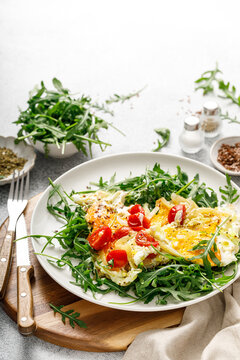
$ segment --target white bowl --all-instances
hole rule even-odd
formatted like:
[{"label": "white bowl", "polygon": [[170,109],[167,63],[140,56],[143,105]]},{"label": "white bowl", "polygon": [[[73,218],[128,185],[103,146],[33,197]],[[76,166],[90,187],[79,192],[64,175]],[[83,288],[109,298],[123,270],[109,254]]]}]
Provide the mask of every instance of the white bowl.
[{"label": "white bowl", "polygon": [[240,136],[234,136],[230,137],[225,137],[218,140],[214,142],[210,150],[210,158],[213,164],[217,169],[226,174],[228,174],[232,176],[240,176],[240,172],[232,171],[227,169],[222,165],[218,162],[217,157],[218,159],[218,151],[220,148],[222,144],[233,145],[238,142],[240,142]]},{"label": "white bowl", "polygon": [[[21,171],[21,175],[25,174],[32,169],[35,163],[36,155],[32,146],[28,145],[25,141],[21,141],[18,145],[14,143],[15,138],[11,136],[7,137],[0,136],[0,147],[5,147],[12,150],[15,154],[19,157],[25,158],[27,160],[22,170]],[[10,176],[0,179],[0,185],[4,185],[11,182],[12,179],[12,175],[8,175]]]},{"label": "white bowl", "polygon": [[[58,158],[66,158],[78,153],[78,150],[74,144],[70,142],[67,142],[65,146],[64,152],[62,155],[62,145],[58,148],[56,144],[49,144],[47,145],[48,149],[48,155],[49,157]],[[37,140],[35,144],[32,140],[32,139],[29,138],[28,140],[33,147],[40,152],[45,154],[44,145],[44,143]]]}]

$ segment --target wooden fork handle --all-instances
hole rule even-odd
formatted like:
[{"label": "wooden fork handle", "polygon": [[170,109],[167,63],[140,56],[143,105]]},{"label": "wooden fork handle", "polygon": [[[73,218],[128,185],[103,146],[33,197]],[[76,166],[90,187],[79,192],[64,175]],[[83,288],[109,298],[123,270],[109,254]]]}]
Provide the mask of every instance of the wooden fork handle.
[{"label": "wooden fork handle", "polygon": [[7,286],[9,276],[10,272],[12,256],[13,241],[15,236],[15,232],[14,231],[10,231],[8,230],[7,232],[0,251],[0,300],[2,300],[5,294]]},{"label": "wooden fork handle", "polygon": [[17,266],[17,301],[18,307],[17,316],[17,320],[19,332],[23,335],[31,335],[35,331],[36,325],[33,315],[33,299],[31,285],[30,281],[34,271],[33,266],[29,265],[30,266]]}]

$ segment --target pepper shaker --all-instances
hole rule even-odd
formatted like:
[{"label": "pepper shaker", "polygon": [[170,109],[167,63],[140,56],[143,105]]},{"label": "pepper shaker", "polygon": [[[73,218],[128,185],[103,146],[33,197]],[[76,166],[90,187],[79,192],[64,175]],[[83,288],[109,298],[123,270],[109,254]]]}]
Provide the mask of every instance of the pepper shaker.
[{"label": "pepper shaker", "polygon": [[215,101],[209,101],[204,103],[203,108],[201,119],[201,127],[204,133],[204,136],[208,138],[216,137],[220,132],[222,126],[222,122],[220,116],[220,109],[218,105]]},{"label": "pepper shaker", "polygon": [[184,152],[191,154],[195,153],[201,150],[203,146],[204,142],[204,135],[202,130],[201,130],[199,117],[193,116],[188,116],[184,121],[184,128],[182,132],[179,137],[179,142],[181,147]]}]

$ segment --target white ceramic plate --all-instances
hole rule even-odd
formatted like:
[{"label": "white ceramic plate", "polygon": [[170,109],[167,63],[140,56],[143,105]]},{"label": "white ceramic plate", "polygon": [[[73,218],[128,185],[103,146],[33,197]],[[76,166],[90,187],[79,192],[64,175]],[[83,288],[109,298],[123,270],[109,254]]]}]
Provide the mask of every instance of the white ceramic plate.
[{"label": "white ceramic plate", "polygon": [[[104,157],[84,163],[70,170],[58,178],[55,182],[60,183],[67,192],[74,190],[79,191],[85,189],[90,181],[98,181],[101,175],[107,181],[116,171],[116,179],[120,180],[128,177],[131,171],[133,176],[142,174],[147,167],[152,167],[157,161],[164,170],[169,170],[172,174],[176,174],[176,166],[180,165],[183,170],[188,173],[190,179],[199,172],[201,181],[204,181],[210,187],[216,190],[218,194],[218,188],[225,185],[225,176],[213,169],[196,161],[172,155],[151,153],[127,153]],[[167,305],[156,305],[154,300],[148,304],[144,304],[140,302],[126,305],[120,303],[129,302],[129,298],[123,298],[114,293],[110,293],[105,295],[97,294],[95,299],[90,291],[85,293],[81,288],[69,283],[73,280],[70,270],[65,268],[59,269],[48,263],[47,258],[40,255],[38,259],[40,263],[45,270],[56,282],[69,291],[74,294],[89,301],[105,306],[123,310],[140,311],[160,311],[174,309],[191,305],[204,300],[218,293],[218,290],[214,291],[209,294],[191,301],[176,303],[171,303]],[[54,230],[60,229],[61,224],[54,219],[47,211],[46,206],[48,196],[50,188],[47,188],[37,204],[32,217],[31,230],[31,234],[53,234]],[[58,258],[63,252],[60,248],[54,247],[48,247],[44,252]],[[33,245],[35,252],[40,253],[45,240],[33,240]],[[240,271],[238,271],[236,278],[225,286],[229,285],[240,275]],[[119,304],[109,304],[109,302],[115,302]]]},{"label": "white ceramic plate", "polygon": [[240,172],[236,172],[234,171],[228,170],[218,162],[217,157],[218,159],[218,151],[220,148],[222,144],[233,145],[236,143],[240,142],[240,136],[233,136],[231,137],[225,137],[220,139],[213,143],[213,144],[210,150],[210,157],[213,164],[217,169],[226,174],[228,174],[232,176],[240,176]]},{"label": "white ceramic plate", "polygon": [[[21,143],[15,144],[15,138],[10,136],[6,137],[0,136],[0,147],[5,147],[12,150],[18,157],[22,157],[26,159],[27,160],[23,168],[20,173],[22,177],[22,174],[25,174],[32,169],[35,163],[36,155],[32,146],[29,145],[24,141],[19,142]],[[11,182],[12,178],[12,175],[8,175],[10,176],[0,179],[0,185],[4,185]]]}]

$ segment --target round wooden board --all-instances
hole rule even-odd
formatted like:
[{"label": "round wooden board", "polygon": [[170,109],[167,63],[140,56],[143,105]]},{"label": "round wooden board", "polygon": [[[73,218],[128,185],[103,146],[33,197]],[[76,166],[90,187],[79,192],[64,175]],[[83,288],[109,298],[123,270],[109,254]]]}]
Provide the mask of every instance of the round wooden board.
[{"label": "round wooden board", "polygon": [[[59,285],[50,277],[47,274],[39,264],[29,240],[31,252],[31,262],[34,267],[35,276],[32,280],[32,285],[34,305],[34,314],[37,326],[35,336],[54,344],[72,349],[79,350],[102,352],[105,351],[120,351],[125,350],[138,334],[144,331],[168,327],[178,325],[181,321],[184,309],[178,309],[173,311],[157,312],[150,313],[146,312],[134,312],[117,310],[97,305],[93,303],[83,300],[67,291]],[[16,266],[15,247],[14,245],[12,266],[7,291],[4,299],[2,303],[3,308],[10,317],[16,322],[17,316],[17,287]],[[62,324],[61,315],[57,313],[56,316],[49,306],[49,302],[55,305],[66,305],[63,310],[73,309],[81,314],[80,318],[87,324],[87,330],[77,326],[73,329],[66,319],[66,325]],[[41,194],[39,194],[30,200],[25,212],[25,217],[29,233],[32,212]],[[8,223],[8,218],[2,225],[0,229],[0,246],[4,238]]]}]

